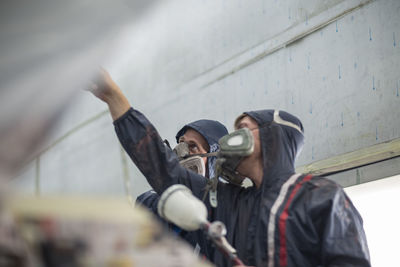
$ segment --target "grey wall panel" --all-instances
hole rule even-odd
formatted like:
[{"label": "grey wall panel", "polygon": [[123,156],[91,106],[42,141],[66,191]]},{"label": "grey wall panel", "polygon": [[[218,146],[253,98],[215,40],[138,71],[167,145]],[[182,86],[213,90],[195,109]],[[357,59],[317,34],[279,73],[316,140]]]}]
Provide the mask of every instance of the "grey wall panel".
[{"label": "grey wall panel", "polygon": [[[398,90],[400,50],[386,32],[395,32],[399,30],[398,7],[398,2],[376,2],[348,15],[296,43],[271,55],[223,80],[198,92],[189,92],[198,96],[193,98],[202,99],[205,94],[214,95],[223,106],[225,117],[231,108],[235,106],[236,114],[228,114],[227,121],[231,122],[243,110],[271,107],[284,109],[293,113],[300,117],[305,125],[306,131],[307,145],[297,164],[301,164],[325,158],[396,138],[400,135],[400,123],[397,108],[399,104]],[[204,107],[209,116],[215,116],[215,110],[209,106]],[[375,33],[375,39],[370,38],[369,33],[370,27]],[[379,25],[378,21],[384,22],[388,18],[391,23]],[[182,114],[189,114],[187,108]],[[185,106],[181,102],[179,106]],[[369,22],[366,18],[371,18]]]},{"label": "grey wall panel", "polygon": [[[269,108],[286,110],[298,116],[305,126],[306,145],[297,163],[301,165],[400,137],[399,95],[400,77],[400,49],[397,41],[400,36],[400,0],[374,1],[351,0],[345,1],[222,1],[167,1],[156,5],[133,25],[124,29],[112,55],[113,60],[104,63],[134,106],[140,110],[154,123],[162,137],[167,138],[173,145],[175,132],[189,121],[204,118],[220,120],[231,130],[233,121],[242,111]],[[124,194],[123,179],[130,180],[129,192],[135,196],[150,187],[130,161],[124,166],[109,114],[102,113],[107,107],[83,91],[65,115],[49,144],[78,125],[84,125],[41,156],[41,184],[44,192],[70,192]],[[348,180],[347,184],[357,181],[356,172],[349,172]]]},{"label": "grey wall panel", "polygon": [[[247,1],[239,0],[237,1],[168,1],[154,9],[152,14],[133,26],[125,39],[121,40],[121,44],[115,57],[115,61],[121,61],[116,72],[121,77],[120,81],[123,87],[133,87],[142,89],[131,96],[139,98],[141,102],[154,102],[154,93],[164,96],[170,94],[172,89],[184,87],[187,82],[217,68],[222,64],[248,51],[252,53],[252,48],[294,28],[307,24],[310,19],[334,7],[349,2],[348,6],[353,7],[368,2],[360,0],[342,1],[333,0],[327,1],[279,1],[271,0],[265,1],[253,0]],[[150,88],[153,93],[142,91]]]},{"label": "grey wall panel", "polygon": [[150,185],[147,182],[145,178],[136,167],[136,166],[129,161],[128,163],[129,165],[129,175],[130,187],[127,189],[134,198],[142,193],[151,189]]},{"label": "grey wall panel", "polygon": [[[107,109],[105,105],[100,101],[94,98],[91,94],[84,90],[86,88],[80,88],[72,100],[70,105],[66,109],[64,113],[60,118],[60,120],[51,132],[48,137],[45,144],[43,145],[42,150],[49,148],[53,144],[61,139],[72,130],[79,125],[86,125],[87,121],[96,116],[102,111],[106,111]],[[101,116],[107,117],[111,119],[110,115],[106,114]]]},{"label": "grey wall panel", "polygon": [[35,160],[23,168],[17,176],[9,182],[9,188],[13,188],[18,190],[18,192],[26,194],[37,194],[36,190],[37,186],[36,187],[37,167],[37,160]]},{"label": "grey wall panel", "polygon": [[119,145],[109,118],[105,117],[89,125],[85,128],[73,135],[69,137],[40,157],[40,181],[41,193],[76,193],[99,194],[123,194],[124,190],[122,177],[121,156]]}]

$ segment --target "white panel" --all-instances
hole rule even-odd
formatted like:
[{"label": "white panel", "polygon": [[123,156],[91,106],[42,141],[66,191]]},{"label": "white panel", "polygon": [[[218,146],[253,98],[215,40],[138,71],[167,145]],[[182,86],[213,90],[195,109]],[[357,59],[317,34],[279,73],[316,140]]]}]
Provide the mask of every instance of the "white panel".
[{"label": "white panel", "polygon": [[398,240],[400,240],[400,233],[399,229],[400,221],[400,215],[398,211],[398,204],[400,201],[400,175],[364,184],[346,188],[345,190],[360,213],[364,221],[364,227],[367,237],[370,253],[372,266],[398,266]]}]

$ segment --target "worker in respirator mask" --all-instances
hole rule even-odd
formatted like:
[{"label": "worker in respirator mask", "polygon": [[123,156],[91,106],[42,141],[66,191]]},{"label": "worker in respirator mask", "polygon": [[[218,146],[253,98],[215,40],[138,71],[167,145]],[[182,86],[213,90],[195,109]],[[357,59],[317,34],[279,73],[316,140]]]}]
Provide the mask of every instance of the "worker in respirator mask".
[{"label": "worker in respirator mask", "polygon": [[[214,178],[214,173],[216,157],[212,154],[219,150],[218,140],[228,132],[225,126],[218,121],[202,119],[187,124],[179,130],[175,137],[178,144],[173,150],[177,155],[182,166],[207,178]],[[136,203],[148,209],[153,213],[174,232],[184,239],[194,247],[196,255],[199,253],[209,258],[209,253],[207,248],[209,243],[205,238],[202,231],[188,232],[181,229],[177,226],[164,220],[158,216],[157,209],[157,205],[160,197],[153,189],[142,194],[137,198]],[[166,142],[168,148],[170,144]]]},{"label": "worker in respirator mask", "polygon": [[[237,255],[245,264],[255,266],[370,266],[369,253],[361,216],[341,187],[331,180],[322,177],[295,173],[295,160],[302,148],[304,140],[304,131],[301,121],[296,117],[286,112],[277,110],[263,110],[246,112],[239,116],[235,122],[236,131],[221,138],[219,142],[220,150],[217,155],[216,166],[217,176],[209,181],[218,181],[219,174],[229,183],[209,183],[204,177],[181,166],[175,153],[166,148],[154,127],[143,114],[131,107],[127,99],[106,71],[102,70],[98,80],[92,86],[92,93],[108,104],[118,138],[124,148],[155,191],[160,195],[173,184],[182,184],[189,188],[197,198],[209,195],[209,201],[204,202],[209,212],[209,221],[222,221],[226,226],[226,239],[237,251]],[[214,250],[209,253],[208,259],[218,266],[232,266],[230,262],[218,251]],[[250,178],[255,186],[245,188],[240,186],[245,177]]]}]

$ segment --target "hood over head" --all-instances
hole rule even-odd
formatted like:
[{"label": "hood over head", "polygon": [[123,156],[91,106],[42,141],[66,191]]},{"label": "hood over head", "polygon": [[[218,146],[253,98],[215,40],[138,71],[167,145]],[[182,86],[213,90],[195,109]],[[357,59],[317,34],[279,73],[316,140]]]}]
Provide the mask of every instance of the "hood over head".
[{"label": "hood over head", "polygon": [[202,135],[206,140],[210,147],[214,144],[218,144],[218,140],[223,136],[227,134],[228,132],[225,126],[219,122],[218,121],[202,119],[203,120],[199,120],[186,124],[185,126],[180,129],[176,135],[176,139],[177,143],[179,142],[179,138],[185,134],[188,128],[189,129],[190,128],[196,131]]},{"label": "hood over head", "polygon": [[284,111],[274,110],[260,110],[258,111],[244,112],[238,119],[244,115],[247,115],[256,121],[259,127],[260,142],[263,160],[263,184],[268,184],[276,182],[277,180],[285,180],[295,173],[295,159],[301,152],[304,142],[304,129],[300,120],[296,117]]},{"label": "hood over head", "polygon": [[[210,148],[210,152],[214,152],[219,150],[218,140],[224,135],[228,134],[226,127],[218,121],[213,120],[201,119],[203,120],[198,120],[187,124],[180,129],[176,135],[176,142],[179,143],[179,138],[185,134],[188,129],[192,129],[198,132],[204,137],[208,144]],[[208,177],[214,177],[214,168],[216,157],[209,157],[207,161],[208,173]]]}]

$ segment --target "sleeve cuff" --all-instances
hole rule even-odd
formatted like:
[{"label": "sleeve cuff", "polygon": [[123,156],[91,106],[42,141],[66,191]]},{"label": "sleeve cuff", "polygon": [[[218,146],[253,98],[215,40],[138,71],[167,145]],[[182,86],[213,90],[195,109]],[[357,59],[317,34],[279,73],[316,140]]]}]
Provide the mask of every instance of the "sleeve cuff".
[{"label": "sleeve cuff", "polygon": [[127,117],[129,116],[129,115],[133,110],[133,109],[131,106],[130,109],[127,111],[125,113],[115,120],[113,122],[114,125],[118,124],[119,122],[123,120]]}]

